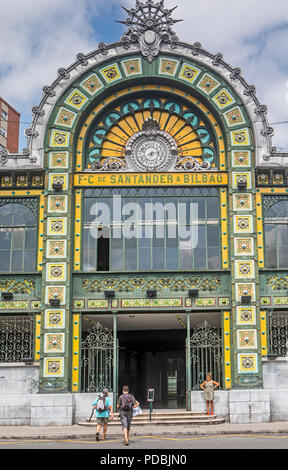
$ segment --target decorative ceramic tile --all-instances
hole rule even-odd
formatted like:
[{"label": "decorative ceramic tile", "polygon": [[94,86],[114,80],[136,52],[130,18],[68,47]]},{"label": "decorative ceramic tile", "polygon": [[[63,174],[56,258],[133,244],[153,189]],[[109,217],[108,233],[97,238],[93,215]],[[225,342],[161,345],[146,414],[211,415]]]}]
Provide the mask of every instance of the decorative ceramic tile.
[{"label": "decorative ceramic tile", "polygon": [[251,152],[247,150],[244,151],[232,151],[232,165],[235,167],[250,167],[251,165]]},{"label": "decorative ceramic tile", "polygon": [[175,76],[178,68],[179,62],[179,61],[174,60],[167,58],[161,58],[159,68],[159,73],[162,74],[171,76]]},{"label": "decorative ceramic tile", "polygon": [[68,196],[62,195],[56,195],[50,196],[52,195],[48,196],[48,212],[51,213],[66,213],[68,209]]},{"label": "decorative ceramic tile", "polygon": [[49,174],[49,190],[52,191],[53,189],[53,184],[62,184],[62,188],[65,192],[68,188],[68,175],[66,174],[61,174],[55,173],[57,174],[51,173],[53,174]]},{"label": "decorative ceramic tile", "polygon": [[271,306],[272,304],[272,298],[268,296],[264,296],[266,297],[260,297],[260,305],[263,306]]},{"label": "decorative ceramic tile", "polygon": [[251,215],[239,216],[241,215],[232,216],[234,217],[234,232],[237,233],[253,233],[253,216]]},{"label": "decorative ceramic tile", "polygon": [[61,282],[66,281],[66,263],[47,263],[46,268],[46,281],[49,282]]},{"label": "decorative ceramic tile", "polygon": [[73,125],[75,121],[77,115],[73,112],[68,110],[68,109],[62,107],[59,111],[56,118],[55,123],[57,125],[72,128]]},{"label": "decorative ceramic tile", "polygon": [[64,375],[64,358],[46,358],[48,357],[44,358],[44,377],[63,377]]},{"label": "decorative ceramic tile", "polygon": [[287,306],[288,304],[288,297],[286,296],[280,296],[278,297],[274,297],[274,304],[277,305],[283,305]]},{"label": "decorative ceramic tile", "polygon": [[122,78],[122,75],[119,68],[117,64],[113,64],[100,70],[100,72],[106,82],[109,83],[119,80]]},{"label": "decorative ceramic tile", "polygon": [[66,104],[78,110],[82,109],[88,100],[88,98],[79,90],[76,89],[72,91],[65,101],[65,105]]},{"label": "decorative ceramic tile", "polygon": [[122,299],[121,302],[121,307],[124,308],[133,308],[154,307],[181,307],[182,305],[182,299]]},{"label": "decorative ceramic tile", "polygon": [[191,84],[193,83],[199,74],[200,72],[200,70],[190,64],[184,63],[180,72],[179,77],[181,79]]},{"label": "decorative ceramic tile", "polygon": [[142,67],[141,60],[139,59],[131,59],[129,60],[121,62],[126,76],[142,75]]},{"label": "decorative ceramic tile", "polygon": [[85,300],[83,299],[75,299],[77,300],[73,300],[73,308],[76,309],[85,309]]},{"label": "decorative ceramic tile", "polygon": [[257,353],[252,353],[250,354],[238,354],[238,372],[241,373],[257,373],[258,371]]},{"label": "decorative ceramic tile", "polygon": [[38,300],[34,301],[31,301],[30,308],[33,310],[39,310],[41,307],[41,302]]},{"label": "decorative ceramic tile", "polygon": [[65,326],[65,310],[63,309],[56,309],[54,310],[46,310],[45,313],[45,328],[48,329],[63,329]]},{"label": "decorative ceramic tile", "polygon": [[237,260],[236,262],[235,260],[235,276],[237,279],[246,278],[250,278],[250,279],[255,277],[254,261],[241,261]]},{"label": "decorative ceramic tile", "polygon": [[63,333],[46,333],[44,336],[44,352],[49,354],[50,353],[54,354],[57,353],[63,353],[65,344],[64,345],[65,334]]},{"label": "decorative ceramic tile", "polygon": [[224,114],[224,116],[228,126],[231,127],[239,125],[246,123],[245,122],[242,112],[239,107],[235,107]]},{"label": "decorative ceramic tile", "polygon": [[275,172],[276,173],[273,173],[272,179],[272,183],[276,185],[283,185],[284,183],[284,175],[283,173],[279,173]]},{"label": "decorative ceramic tile", "polygon": [[256,323],[256,307],[254,306],[248,306],[246,307],[238,306],[236,307],[237,325],[255,325]]},{"label": "decorative ceramic tile", "polygon": [[267,172],[263,173],[259,173],[257,176],[257,183],[261,185],[269,184],[269,173]]},{"label": "decorative ceramic tile", "polygon": [[230,306],[230,298],[228,297],[220,297],[218,300],[218,306],[220,307],[224,307],[226,308]]},{"label": "decorative ceramic tile", "polygon": [[2,187],[6,187],[7,188],[12,187],[13,184],[13,180],[12,176],[6,176],[8,175],[1,177],[1,185]]},{"label": "decorative ceramic tile", "polygon": [[71,134],[68,132],[63,131],[59,130],[53,130],[51,133],[50,143],[50,147],[69,147],[70,137]]},{"label": "decorative ceramic tile", "polygon": [[247,185],[247,189],[251,189],[251,174],[247,172],[233,172],[233,188],[236,189],[238,188],[238,184],[241,183],[246,183]]},{"label": "decorative ceramic tile", "polygon": [[35,187],[42,187],[44,183],[44,181],[43,176],[39,175],[34,175],[36,176],[32,176],[32,185],[33,189]]},{"label": "decorative ceramic tile", "polygon": [[68,168],[69,154],[68,152],[50,152],[49,157],[49,168],[52,169],[66,169]]},{"label": "decorative ceramic tile", "polygon": [[67,241],[65,240],[47,240],[47,250],[46,257],[49,258],[66,258],[67,254]]},{"label": "decorative ceramic tile", "polygon": [[236,131],[230,132],[231,142],[232,145],[235,146],[249,146],[250,144],[250,139],[249,132],[248,128],[244,128],[246,129],[241,129]]},{"label": "decorative ceramic tile", "polygon": [[197,307],[215,307],[216,305],[216,298],[196,298],[194,301],[194,306]]},{"label": "decorative ceramic tile", "polygon": [[85,80],[80,83],[80,86],[87,91],[90,95],[94,95],[100,90],[104,87],[104,86],[96,74],[92,74],[92,75],[86,78],[85,79]]},{"label": "decorative ceramic tile", "polygon": [[253,256],[254,254],[254,242],[253,238],[246,238],[240,237],[242,238],[234,238],[234,247],[235,255],[238,256]]},{"label": "decorative ceramic tile", "polygon": [[252,203],[252,194],[248,194],[246,193],[241,194],[237,193],[239,194],[233,194],[233,210],[236,211],[240,211],[253,210]]},{"label": "decorative ceramic tile", "polygon": [[20,175],[22,176],[18,176],[16,181],[16,185],[19,187],[27,187],[28,185],[28,176]]},{"label": "decorative ceramic tile", "polygon": [[257,330],[255,329],[247,329],[245,330],[237,330],[237,343],[238,349],[257,349]]},{"label": "decorative ceramic tile", "polygon": [[216,94],[213,98],[213,100],[216,104],[218,108],[222,109],[227,107],[231,105],[235,102],[235,100],[232,96],[226,89],[222,89],[221,91]]},{"label": "decorative ceramic tile", "polygon": [[236,294],[236,301],[239,302],[241,301],[241,297],[244,296],[251,296],[251,301],[255,301],[255,284],[253,283],[247,283],[243,284],[241,283],[237,283],[235,284]]},{"label": "decorative ceramic tile", "polygon": [[212,297],[205,298],[201,297],[193,300],[191,298],[185,299],[185,306],[188,307],[193,307],[191,306],[200,307],[207,307],[207,306],[211,307],[215,307],[216,305],[216,298],[212,298]]},{"label": "decorative ceramic tile", "polygon": [[13,302],[5,301],[0,301],[0,310],[28,310],[29,308],[29,302],[27,301],[11,301]]},{"label": "decorative ceramic tile", "polygon": [[108,300],[96,299],[94,300],[87,300],[87,308],[92,309],[106,309],[109,307],[109,303]]},{"label": "decorative ceramic tile", "polygon": [[45,300],[45,304],[48,305],[50,299],[59,299],[61,305],[64,305],[66,301],[66,287],[64,286],[47,286],[46,289]]},{"label": "decorative ceramic tile", "polygon": [[111,303],[111,307],[114,308],[118,308],[119,303],[118,299],[112,299]]},{"label": "decorative ceramic tile", "polygon": [[209,95],[210,94],[220,86],[220,83],[213,77],[208,74],[205,74],[197,85],[198,89],[199,88],[207,94]]},{"label": "decorative ceramic tile", "polygon": [[67,218],[62,217],[64,218],[49,217],[47,221],[48,226],[47,233],[49,235],[55,235],[60,236],[67,235]]}]

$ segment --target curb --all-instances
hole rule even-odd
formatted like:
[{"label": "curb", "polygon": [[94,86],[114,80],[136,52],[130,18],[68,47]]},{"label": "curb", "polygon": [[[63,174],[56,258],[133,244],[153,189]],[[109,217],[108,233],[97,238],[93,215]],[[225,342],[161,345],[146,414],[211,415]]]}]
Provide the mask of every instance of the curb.
[{"label": "curb", "polygon": [[[196,429],[185,432],[186,431],[177,431],[151,432],[141,433],[132,431],[130,437],[150,437],[176,436],[191,436],[236,435],[251,434],[255,435],[264,434],[288,434],[288,427],[284,429],[274,428],[276,429],[257,429],[245,428],[237,430],[233,429],[196,430]],[[95,439],[95,432],[86,434],[66,433],[57,433],[49,435],[39,434],[30,434],[20,435],[13,434],[9,435],[0,435],[0,440],[54,440],[66,440]],[[123,438],[123,433],[118,433],[116,434],[108,435],[107,440]]]}]

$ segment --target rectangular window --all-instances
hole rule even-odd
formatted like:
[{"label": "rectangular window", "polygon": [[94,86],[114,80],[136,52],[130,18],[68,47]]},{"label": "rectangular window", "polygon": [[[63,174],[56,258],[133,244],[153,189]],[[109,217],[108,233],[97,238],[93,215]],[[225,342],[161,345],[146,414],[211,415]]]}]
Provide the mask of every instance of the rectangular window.
[{"label": "rectangular window", "polygon": [[[209,190],[199,189],[195,198],[192,189],[186,189],[173,188],[161,191],[161,197],[152,197],[157,194],[157,188],[151,188],[145,192],[149,197],[139,195],[144,192],[133,188],[122,190],[102,190],[107,193],[111,192],[111,197],[99,197],[97,190],[87,190],[84,199],[84,210],[82,270],[86,272],[121,272],[164,271],[216,270],[221,268],[220,249],[219,198],[217,189]],[[191,196],[187,198],[187,191],[191,192]],[[171,191],[175,193],[174,197],[170,196]],[[200,195],[205,190],[205,196]],[[113,195],[118,197],[113,199]]]},{"label": "rectangular window", "polygon": [[264,225],[265,247],[266,268],[288,268],[288,198],[281,198],[280,201],[278,196],[270,197],[264,197]]},{"label": "rectangular window", "polygon": [[5,120],[7,121],[8,119],[8,113],[6,111],[2,110],[1,113],[1,117]]},{"label": "rectangular window", "polygon": [[3,137],[7,138],[7,131],[4,129],[0,127],[0,133]]}]

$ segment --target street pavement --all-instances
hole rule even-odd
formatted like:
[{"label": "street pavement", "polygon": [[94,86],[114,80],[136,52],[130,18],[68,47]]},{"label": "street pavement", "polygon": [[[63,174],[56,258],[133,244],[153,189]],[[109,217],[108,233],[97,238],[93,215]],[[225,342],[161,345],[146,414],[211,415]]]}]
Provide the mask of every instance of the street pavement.
[{"label": "street pavement", "polygon": [[[260,434],[264,435],[269,434],[288,434],[288,422],[279,422],[252,424],[233,424],[225,423],[221,424],[193,425],[172,426],[150,425],[133,427],[133,421],[130,436],[131,438],[139,438],[144,436],[163,437],[182,437],[228,435],[233,435]],[[11,440],[60,440],[72,440],[95,439],[96,427],[73,425],[74,426],[40,427],[18,426],[0,426],[0,441]],[[122,439],[122,431],[119,421],[119,426],[108,427],[107,439]]]}]

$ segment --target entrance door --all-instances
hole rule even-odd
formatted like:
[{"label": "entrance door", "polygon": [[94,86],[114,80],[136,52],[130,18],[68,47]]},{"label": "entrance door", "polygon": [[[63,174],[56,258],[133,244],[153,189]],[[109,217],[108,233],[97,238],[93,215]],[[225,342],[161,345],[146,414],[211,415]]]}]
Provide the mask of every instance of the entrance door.
[{"label": "entrance door", "polygon": [[173,331],[161,330],[159,331],[142,331],[118,332],[119,346],[119,394],[123,385],[128,385],[131,391],[141,403],[142,408],[148,407],[147,398],[147,390],[152,387],[155,391],[155,397],[154,408],[185,408],[185,402],[186,375],[185,370],[185,332],[180,330]]}]

